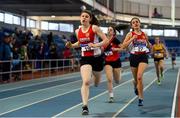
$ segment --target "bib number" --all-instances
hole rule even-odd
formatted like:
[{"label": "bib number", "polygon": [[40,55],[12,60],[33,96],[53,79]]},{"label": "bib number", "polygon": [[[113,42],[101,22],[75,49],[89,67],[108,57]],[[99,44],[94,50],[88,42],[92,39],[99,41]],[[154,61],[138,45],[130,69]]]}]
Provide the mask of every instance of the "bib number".
[{"label": "bib number", "polygon": [[111,51],[107,51],[105,52],[104,52],[106,56],[114,55],[113,54],[113,52]]},{"label": "bib number", "polygon": [[90,51],[95,49],[90,47],[89,48],[88,44],[80,44],[81,50],[82,51]]},{"label": "bib number", "polygon": [[146,47],[142,46],[136,46],[138,47],[134,47],[134,51],[137,52],[142,52],[146,51]]}]

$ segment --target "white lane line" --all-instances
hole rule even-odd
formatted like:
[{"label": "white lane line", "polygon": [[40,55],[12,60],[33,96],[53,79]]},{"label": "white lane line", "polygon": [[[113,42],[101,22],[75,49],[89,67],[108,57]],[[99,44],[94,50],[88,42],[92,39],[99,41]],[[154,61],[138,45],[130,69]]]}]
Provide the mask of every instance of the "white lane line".
[{"label": "white lane line", "polygon": [[[1,101],[14,98],[26,95],[36,93],[38,92],[47,90],[52,89],[58,87],[65,86],[69,84],[75,83],[83,80],[78,80],[76,81],[75,81],[64,84],[54,86],[43,89],[38,90],[30,92],[17,95],[4,98],[0,99],[0,101]],[[126,72],[121,75],[123,76],[129,74],[130,74],[130,72]],[[105,74],[102,75],[105,76]],[[105,81],[100,81],[103,82]]]},{"label": "white lane line", "polygon": [[[130,100],[127,104],[115,113],[112,118],[117,118],[115,117],[119,114],[127,107],[138,97],[136,96]],[[154,78],[155,79],[142,90],[144,91],[152,85],[157,79],[157,78],[158,77]],[[164,71],[164,74],[167,70],[166,68]]]},{"label": "white lane line", "polygon": [[[50,97],[45,99],[34,102],[33,103],[22,106],[15,109],[10,110],[6,112],[0,113],[0,115],[3,115],[17,110],[30,106],[44,101],[55,98],[56,97],[57,97],[70,93],[81,89],[79,88],[77,89],[75,89],[71,91],[63,93],[64,94],[58,94],[55,96]],[[128,72],[122,73],[122,75],[126,75],[131,73],[129,70]],[[106,78],[104,81],[100,81],[102,82],[106,81]],[[106,75],[104,74],[103,74],[104,76]],[[93,85],[92,83],[91,87]],[[122,82],[122,84],[123,84],[123,83]]]},{"label": "white lane line", "polygon": [[[79,104],[78,104],[62,112],[60,112],[60,113],[53,116],[50,118],[55,118],[73,109],[83,104],[81,103]],[[102,93],[95,96],[88,100],[89,101],[96,99],[96,98],[101,96],[107,93],[108,92],[106,89],[106,91]],[[126,81],[119,85],[113,88],[116,88],[124,85],[132,81],[132,79],[127,81]]]},{"label": "white lane line", "polygon": [[[17,95],[4,98],[0,99],[0,101],[9,99],[18,97],[30,94],[36,93],[42,91],[43,91],[54,88],[63,86],[74,83],[81,81],[83,81],[81,79],[76,81],[75,81],[63,84],[50,87],[43,89],[38,90],[30,92]],[[123,75],[123,76],[128,74],[131,72],[124,72],[122,75]],[[105,74],[101,74],[104,76],[105,76]]]},{"label": "white lane line", "polygon": [[[75,75],[77,76],[70,75],[72,76],[63,77],[61,79],[61,77],[60,75],[59,77],[60,79],[48,79],[50,80],[43,82],[45,81],[32,84],[26,85],[25,85],[17,87],[7,89],[1,90],[0,89],[0,93],[6,91],[17,89],[22,88],[28,87],[36,85],[39,85],[51,82],[60,81],[61,80],[70,79],[76,77],[80,77],[80,75]],[[42,77],[41,79],[43,79]],[[22,84],[23,84],[23,83],[22,82]],[[58,78],[58,77],[57,77],[57,78]]]},{"label": "white lane line", "polygon": [[[69,111],[74,109],[75,108],[80,106],[81,105],[83,104],[81,103],[79,104],[78,104],[70,108],[65,110],[66,111],[60,112],[60,113],[53,116],[50,118],[55,118]],[[88,100],[89,101],[96,99],[96,98],[101,96],[107,93],[108,92],[106,89],[106,91],[102,93],[95,96]],[[113,88],[116,89],[118,87],[122,86],[134,80],[132,79],[127,81],[126,81],[122,83],[119,85],[118,85],[115,87]],[[145,72],[145,74],[149,73],[154,70],[152,69],[147,72]],[[131,73],[130,71],[129,73]]]},{"label": "white lane line", "polygon": [[[171,114],[171,118],[174,118],[175,117],[175,113],[177,100],[176,101],[177,97],[178,87],[180,75],[180,69],[178,69],[178,73],[177,77],[175,90],[174,95],[172,109]],[[179,84],[179,86],[180,86],[180,85]],[[177,103],[177,105],[178,105],[178,104]]]},{"label": "white lane line", "polygon": [[[61,80],[69,79],[77,77],[81,77],[80,74],[81,73],[77,72],[76,73],[70,74],[63,75],[57,76],[55,77],[45,78],[47,81],[40,82],[36,83],[31,83],[27,85],[23,85],[21,86],[17,85],[18,87],[9,88],[9,89],[0,90],[0,93],[6,91],[17,89],[24,88],[24,87],[28,87],[36,85],[39,85],[51,82],[53,82]],[[54,78],[61,78],[59,79],[53,79]],[[127,70],[129,69],[126,69],[123,71]],[[22,83],[20,84],[23,84],[23,80]],[[44,78],[40,78],[43,79],[45,79]],[[16,83],[11,83],[14,84]],[[78,73],[79,73],[78,75],[77,73]],[[51,79],[49,78],[53,78]],[[34,81],[33,79],[32,81]],[[6,86],[5,84],[4,86]]]},{"label": "white lane line", "polygon": [[34,102],[33,103],[22,106],[15,109],[10,110],[6,112],[0,113],[0,115],[3,115],[17,110],[30,106],[35,104],[38,103],[51,99],[55,98],[56,97],[64,95],[78,90],[80,89],[78,88],[76,89],[75,89],[71,91],[66,92],[62,94],[57,94],[59,95],[54,96],[41,100]]},{"label": "white lane line", "polygon": [[[22,106],[15,109],[10,110],[6,112],[0,113],[0,115],[3,115],[17,110],[30,106],[44,101],[55,98],[56,97],[62,96],[69,93],[79,90],[80,90],[80,88],[76,88],[78,89],[75,89],[71,91],[66,92],[61,94],[56,94],[58,95],[54,96],[41,100],[34,102],[33,103]],[[121,74],[123,75],[126,75],[131,73],[129,72],[125,73]],[[104,81],[100,81],[102,82],[106,81],[106,78]],[[92,83],[91,86],[93,85]],[[105,76],[105,75],[104,74],[104,76]]]},{"label": "white lane line", "polygon": [[0,101],[1,101],[14,98],[27,95],[32,94],[39,92],[44,91],[55,88],[68,85],[69,84],[71,84],[82,81],[83,80],[78,80],[76,81],[75,81],[64,84],[54,86],[43,89],[38,90],[30,92],[17,95],[4,98],[0,99]]}]

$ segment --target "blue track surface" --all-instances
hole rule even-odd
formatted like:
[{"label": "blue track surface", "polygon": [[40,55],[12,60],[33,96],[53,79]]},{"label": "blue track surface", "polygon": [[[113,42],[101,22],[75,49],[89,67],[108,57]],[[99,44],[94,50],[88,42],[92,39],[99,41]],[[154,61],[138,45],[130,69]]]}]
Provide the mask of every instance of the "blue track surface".
[{"label": "blue track surface", "polygon": [[[9,85],[0,85],[0,107],[1,105],[0,113],[0,117],[82,117],[81,112],[81,107],[82,107],[80,91],[81,85],[81,79],[79,73],[76,74],[65,76],[61,76],[55,79],[50,79],[32,80],[28,82],[21,82],[13,83]],[[159,87],[156,83],[156,76],[154,67],[153,63],[150,63],[149,66],[144,75],[144,107],[137,107],[137,96],[134,94],[132,82],[132,76],[129,68],[122,75],[122,79],[120,84],[114,84],[114,90],[115,102],[111,104],[107,102],[108,100],[107,85],[106,79],[104,73],[102,77],[102,81],[98,87],[94,87],[93,81],[90,88],[90,96],[89,103],[90,117],[170,117],[172,108],[174,94],[178,71],[180,63],[178,60],[177,65],[174,70],[171,69],[170,60],[166,60],[164,78],[161,85]]]}]

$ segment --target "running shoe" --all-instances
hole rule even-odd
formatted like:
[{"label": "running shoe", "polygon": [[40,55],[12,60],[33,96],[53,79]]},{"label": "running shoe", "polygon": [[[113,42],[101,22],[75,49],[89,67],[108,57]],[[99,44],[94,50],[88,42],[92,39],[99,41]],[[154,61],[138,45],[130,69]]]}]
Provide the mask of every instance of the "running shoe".
[{"label": "running shoe", "polygon": [[113,103],[114,102],[114,98],[112,97],[109,98],[109,103]]},{"label": "running shoe", "polygon": [[89,113],[88,107],[85,105],[82,107],[82,115],[88,115]]},{"label": "running shoe", "polygon": [[161,81],[159,80],[157,80],[157,84],[160,85],[161,85]]},{"label": "running shoe", "polygon": [[161,74],[160,79],[163,80],[164,78],[163,74],[162,76]]},{"label": "running shoe", "polygon": [[143,100],[141,99],[139,99],[138,106],[143,106]]}]

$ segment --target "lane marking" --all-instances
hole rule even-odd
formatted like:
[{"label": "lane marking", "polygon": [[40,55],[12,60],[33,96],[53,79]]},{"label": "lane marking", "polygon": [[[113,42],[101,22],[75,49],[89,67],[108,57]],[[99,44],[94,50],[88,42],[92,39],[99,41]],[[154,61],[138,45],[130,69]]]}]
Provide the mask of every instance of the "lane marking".
[{"label": "lane marking", "polygon": [[[63,93],[64,94],[58,94],[55,96],[50,97],[45,99],[34,102],[33,103],[22,106],[15,109],[10,110],[6,112],[0,113],[0,115],[3,115],[17,110],[30,106],[44,101],[55,98],[56,97],[62,96],[63,95],[68,94],[75,91],[79,90],[80,88],[76,89],[75,89],[71,91]],[[126,72],[122,73],[122,77],[123,76],[127,75],[131,73],[129,70],[128,72]],[[150,70],[145,73],[149,73],[149,71],[153,71],[152,70],[151,68]],[[105,79],[104,81],[100,81],[103,82],[108,81]],[[105,74],[101,74],[104,76],[105,76]],[[93,85],[92,83],[91,86]],[[128,69],[127,68],[127,70],[128,70]],[[122,84],[123,84],[123,83],[122,82]]]},{"label": "lane marking", "polygon": [[57,87],[57,88],[62,86],[66,86],[66,85],[78,82],[82,81],[83,80],[78,80],[76,81],[75,81],[64,84],[54,86],[43,89],[38,90],[34,91],[21,94],[17,95],[4,98],[0,99],[0,102],[4,100],[10,99],[22,96],[35,93],[39,92],[44,91],[55,88]]},{"label": "lane marking", "polygon": [[[69,75],[71,76],[66,76],[61,78],[61,76],[57,77],[54,78],[60,78],[58,79],[47,79],[47,81],[43,82],[45,81],[41,82],[35,83],[21,86],[8,89],[0,90],[0,94],[2,92],[13,90],[22,88],[29,87],[37,85],[45,84],[51,82],[60,81],[61,80],[70,79],[76,77],[80,77],[80,75],[75,75],[77,76]],[[23,85],[23,80],[22,83]],[[42,77],[41,79],[43,79]]]},{"label": "lane marking", "polygon": [[[60,112],[60,113],[53,116],[50,118],[55,118],[73,109],[83,104],[81,103],[79,104],[78,104],[70,108],[65,110],[66,111]],[[96,99],[96,98],[101,96],[107,93],[109,91],[105,90],[107,91],[103,92],[102,93],[97,95],[93,97],[88,100],[89,101]],[[116,88],[124,85],[132,81],[132,79],[127,81],[126,81],[119,85],[113,88]]]},{"label": "lane marking", "polygon": [[[180,75],[180,69],[178,69],[178,73],[177,77],[175,90],[174,95],[172,109],[171,114],[171,118],[174,118],[175,117],[175,113],[177,100],[178,95],[177,97],[178,93],[177,95],[178,89],[178,87]],[[179,84],[179,86],[180,86],[180,85]]]},{"label": "lane marking", "polygon": [[[127,104],[126,103],[124,107],[123,107],[115,113],[112,117],[112,118],[116,118],[116,116],[120,114],[123,110],[129,106],[138,96],[136,96],[130,100]],[[143,92],[145,92],[145,90],[151,86],[157,79],[157,77],[155,77],[154,80],[143,89]],[[163,73],[164,73],[169,69],[165,69]]]},{"label": "lane marking", "polygon": [[[58,95],[54,96],[41,100],[34,102],[30,104],[25,105],[11,110],[1,113],[0,114],[1,115],[3,115],[17,110],[30,106],[44,101],[52,99],[56,97],[58,97],[62,96],[66,94],[69,94],[70,93],[81,89],[81,85],[80,88],[75,89],[71,91],[66,92],[61,94],[56,94]],[[130,72],[127,72],[122,75],[125,75],[130,74]],[[106,80],[102,81],[100,82],[104,82],[107,80],[105,79]],[[103,76],[105,76],[104,73]],[[90,85],[93,86],[93,84]]]},{"label": "lane marking", "polygon": [[[83,104],[81,103],[80,103],[76,105],[67,109],[66,110],[55,115],[50,118],[54,118],[58,117],[63,114],[69,111],[74,109],[75,108],[80,106],[81,105]],[[107,93],[108,91],[107,89],[106,91],[93,97],[88,100],[89,103],[91,100],[97,99],[96,98],[101,96]],[[132,81],[133,81],[133,77],[132,79],[124,82],[119,85],[118,85],[115,87],[113,88],[116,89],[118,87],[120,87]],[[152,69],[150,69],[150,70],[144,73],[144,75],[149,73],[154,70]],[[131,73],[130,71],[129,73]]]},{"label": "lane marking", "polygon": [[[21,86],[18,86],[19,82],[18,84],[17,82],[17,86],[19,87],[8,88],[10,89],[8,89],[0,90],[0,94],[2,92],[13,90],[22,88],[29,87],[37,85],[45,84],[50,82],[54,82],[62,80],[69,79],[76,77],[81,77],[80,74],[76,74],[81,72],[76,72],[76,73],[64,75],[62,75],[54,77],[44,78],[48,80],[44,82],[45,81],[41,82],[43,81],[36,83],[34,83],[30,84],[32,83],[25,85]],[[128,70],[129,68],[128,69],[124,69],[124,71]],[[50,78],[56,78],[54,79],[48,79]],[[21,81],[22,83],[23,85],[23,81]],[[16,83],[12,83],[12,84],[16,84]],[[32,80],[32,81],[36,82],[33,80]],[[60,79],[55,79],[58,78]],[[43,79],[42,77],[41,79]]]},{"label": "lane marking", "polygon": [[[67,83],[63,84],[50,87],[47,88],[34,91],[21,94],[17,95],[4,98],[0,99],[0,101],[1,101],[14,98],[26,95],[36,93],[42,91],[43,91],[54,88],[68,85],[69,84],[75,83],[83,80],[76,80],[78,81],[74,81]],[[124,76],[128,74],[130,74],[130,72],[125,72],[121,75]],[[102,76],[105,76],[103,73]],[[103,82],[105,81],[100,81]]]}]

